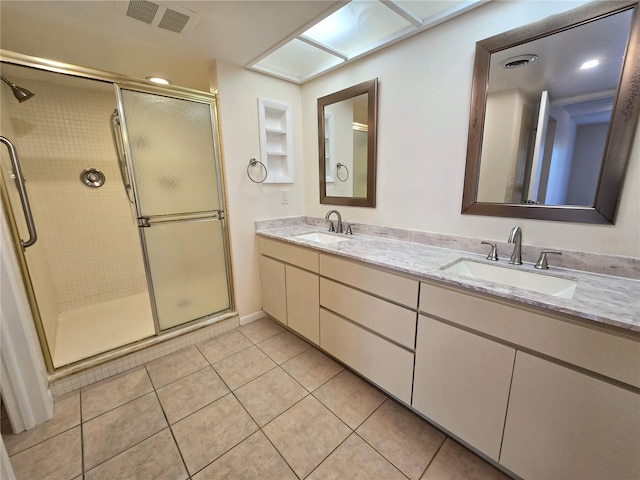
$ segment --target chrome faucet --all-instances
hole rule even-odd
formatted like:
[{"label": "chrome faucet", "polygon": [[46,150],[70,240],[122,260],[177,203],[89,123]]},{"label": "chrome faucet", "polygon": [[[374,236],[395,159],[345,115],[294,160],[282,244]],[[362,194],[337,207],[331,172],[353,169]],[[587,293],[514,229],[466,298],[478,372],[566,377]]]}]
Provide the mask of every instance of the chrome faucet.
[{"label": "chrome faucet", "polygon": [[[329,231],[335,231],[338,233],[344,233],[343,230],[342,219],[341,215],[337,210],[333,209],[326,213],[325,219],[329,221],[330,226],[329,227]],[[333,222],[330,218],[331,214],[333,214],[334,212],[337,216],[337,224],[335,228],[334,227]]]},{"label": "chrome faucet", "polygon": [[508,243],[514,243],[514,247],[509,261],[510,264],[518,265],[522,265],[521,251],[522,233],[522,229],[518,226],[514,226],[509,234]]}]

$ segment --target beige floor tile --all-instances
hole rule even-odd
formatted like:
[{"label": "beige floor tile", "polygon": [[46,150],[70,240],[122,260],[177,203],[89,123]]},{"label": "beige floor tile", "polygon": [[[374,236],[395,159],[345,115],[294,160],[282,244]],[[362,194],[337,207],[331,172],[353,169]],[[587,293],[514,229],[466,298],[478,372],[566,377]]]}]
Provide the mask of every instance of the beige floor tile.
[{"label": "beige floor tile", "polygon": [[157,394],[164,411],[170,424],[172,424],[201,408],[211,403],[229,393],[229,390],[224,383],[211,367],[204,368],[158,390]]},{"label": "beige floor tile", "polygon": [[259,343],[257,346],[279,365],[308,349],[312,346],[295,335],[287,331],[283,331],[283,332]]},{"label": "beige floor tile", "polygon": [[411,479],[419,479],[445,439],[444,434],[409,410],[391,399],[387,399],[384,404],[356,430],[359,435]]},{"label": "beige floor tile", "polygon": [[127,479],[142,479],[183,480],[188,479],[188,475],[170,430],[167,428],[118,455],[90,470],[85,475],[85,480]]},{"label": "beige floor tile", "polygon": [[277,365],[270,359],[257,347],[254,346],[241,351],[213,365],[216,371],[232,391],[245,384],[270,370]]},{"label": "beige floor tile", "polygon": [[355,429],[385,401],[386,395],[382,392],[350,371],[345,369],[314,392],[314,396],[318,399],[351,428]]},{"label": "beige floor tile", "polygon": [[30,430],[22,432],[18,434],[11,434],[3,435],[5,446],[9,455],[13,455],[24,450],[80,424],[80,396],[78,392],[74,392],[55,400],[54,408],[54,416],[49,420],[41,424]]},{"label": "beige floor tile", "polygon": [[86,421],[152,391],[153,387],[145,368],[139,368],[108,379],[81,390],[82,419]]},{"label": "beige floor tile", "polygon": [[11,457],[11,463],[17,480],[72,479],[82,473],[82,452],[80,427],[77,426],[17,454]]},{"label": "beige floor tile", "polygon": [[263,426],[306,396],[308,392],[290,376],[280,368],[275,368],[240,388],[235,391],[235,395],[258,424]]},{"label": "beige floor tile", "polygon": [[427,470],[421,480],[455,480],[459,479],[472,480],[510,480],[508,476],[462,445],[448,437],[444,444]]},{"label": "beige floor tile", "polygon": [[396,480],[407,480],[403,474],[356,434],[352,434],[306,479],[311,480],[328,480],[355,479],[368,480],[373,479]]},{"label": "beige floor tile", "polygon": [[251,341],[249,340],[237,330],[232,331],[224,334],[197,345],[201,352],[212,365],[227,357],[253,345]]},{"label": "beige floor tile", "polygon": [[83,424],[84,468],[87,470],[116,455],[165,428],[167,423],[155,393],[150,393],[146,395],[97,417]]},{"label": "beige floor tile", "polygon": [[350,434],[351,430],[316,399],[312,396],[308,396],[302,400],[263,428],[264,432],[299,477],[304,478],[318,465]]},{"label": "beige floor tile", "polygon": [[201,353],[194,345],[177,352],[162,357],[147,364],[146,366],[152,381],[156,389],[168,384],[200,369],[205,367],[208,363]]},{"label": "beige floor tile", "polygon": [[267,339],[284,331],[284,328],[279,325],[271,319],[265,317],[254,321],[239,327],[238,329],[255,344],[259,343]]},{"label": "beige floor tile", "polygon": [[259,428],[231,393],[177,423],[171,427],[190,474],[195,473],[239,443]]},{"label": "beige floor tile", "polygon": [[228,452],[194,476],[192,480],[208,480],[212,479],[221,480],[253,479],[268,480],[296,480],[297,478],[293,472],[260,430],[258,431]]},{"label": "beige floor tile", "polygon": [[299,355],[282,364],[282,368],[284,369],[306,388],[311,392],[326,382],[333,377],[343,369],[343,367],[326,355],[314,348],[310,348]]}]

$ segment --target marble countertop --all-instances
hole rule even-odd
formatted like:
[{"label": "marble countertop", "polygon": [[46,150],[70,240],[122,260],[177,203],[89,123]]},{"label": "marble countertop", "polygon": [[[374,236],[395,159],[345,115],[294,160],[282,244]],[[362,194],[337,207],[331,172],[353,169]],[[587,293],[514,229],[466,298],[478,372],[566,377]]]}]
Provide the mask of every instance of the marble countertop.
[{"label": "marble countertop", "polygon": [[[578,283],[572,299],[560,298],[527,290],[474,279],[440,270],[445,266],[461,258],[485,261],[485,256],[474,253],[360,234],[347,235],[348,240],[332,244],[324,244],[295,237],[306,233],[323,232],[327,230],[308,224],[297,224],[256,231],[258,235],[306,247],[360,261],[427,280],[432,280],[486,294],[523,304],[573,316],[578,318],[615,326],[635,332],[640,332],[640,281],[636,280],[557,267],[551,267],[541,274],[575,279]],[[532,263],[525,263],[520,266],[512,266],[502,258],[497,265],[506,267],[534,271]]]}]

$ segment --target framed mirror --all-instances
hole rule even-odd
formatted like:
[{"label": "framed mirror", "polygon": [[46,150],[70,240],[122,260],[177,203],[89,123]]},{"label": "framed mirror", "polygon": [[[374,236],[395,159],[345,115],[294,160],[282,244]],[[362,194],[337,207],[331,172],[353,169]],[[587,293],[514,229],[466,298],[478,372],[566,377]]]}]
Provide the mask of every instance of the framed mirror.
[{"label": "framed mirror", "polygon": [[624,1],[596,2],[478,42],[476,47],[462,209],[462,213],[469,214],[606,224],[614,221],[640,108],[640,25],[637,2]]},{"label": "framed mirror", "polygon": [[376,199],[377,78],[317,99],[318,113],[319,166],[320,203],[325,204],[375,207]]}]

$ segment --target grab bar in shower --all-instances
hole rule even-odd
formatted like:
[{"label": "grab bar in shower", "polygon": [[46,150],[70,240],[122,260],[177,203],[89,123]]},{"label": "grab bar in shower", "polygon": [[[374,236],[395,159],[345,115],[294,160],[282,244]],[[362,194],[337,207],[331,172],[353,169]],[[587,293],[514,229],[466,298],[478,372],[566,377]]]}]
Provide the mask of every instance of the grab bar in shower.
[{"label": "grab bar in shower", "polygon": [[5,136],[0,136],[0,142],[6,145],[8,149],[16,184],[19,194],[24,214],[29,235],[28,240],[24,241],[20,239],[21,246],[25,249],[35,244],[37,239],[37,235],[29,202],[25,186],[24,179],[21,169],[18,157],[17,152],[13,144]]},{"label": "grab bar in shower", "polygon": [[118,164],[122,180],[127,197],[132,204],[135,203],[131,196],[130,192],[132,191],[131,182],[130,182],[126,164],[126,159],[120,129],[120,122],[117,108],[112,114],[110,119],[111,131],[118,159]]}]

